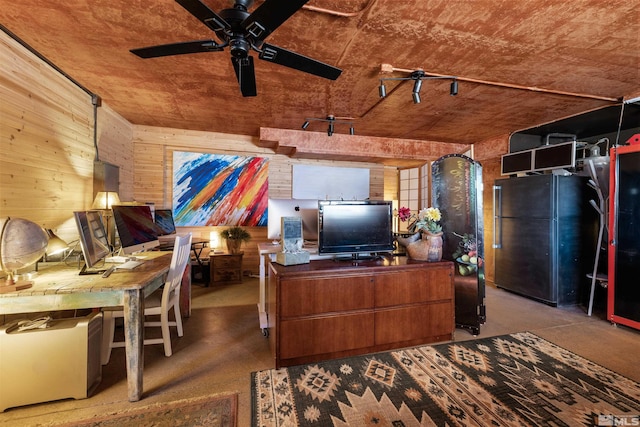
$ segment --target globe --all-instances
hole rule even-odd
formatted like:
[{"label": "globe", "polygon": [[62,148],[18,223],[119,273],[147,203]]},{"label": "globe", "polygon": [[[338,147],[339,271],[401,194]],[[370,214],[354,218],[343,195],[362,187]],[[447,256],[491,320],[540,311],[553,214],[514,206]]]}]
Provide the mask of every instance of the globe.
[{"label": "globe", "polygon": [[34,222],[25,219],[17,218],[0,218],[0,269],[8,274],[7,285],[14,285],[13,276],[17,270],[31,265],[37,262],[45,253],[48,242],[48,237],[44,229]]}]

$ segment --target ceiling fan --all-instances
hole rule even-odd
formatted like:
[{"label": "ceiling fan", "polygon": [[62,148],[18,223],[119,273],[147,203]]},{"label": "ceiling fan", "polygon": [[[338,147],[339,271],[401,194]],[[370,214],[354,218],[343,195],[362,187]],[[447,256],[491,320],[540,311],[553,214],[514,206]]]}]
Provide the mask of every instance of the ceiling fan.
[{"label": "ceiling fan", "polygon": [[309,0],[267,0],[250,14],[247,9],[253,4],[253,0],[234,0],[233,8],[225,9],[217,13],[199,0],[175,0],[185,9],[215,32],[220,42],[212,39],[183,42],[146,47],[129,50],[140,58],[150,58],[183,54],[221,51],[229,45],[232,62],[242,95],[246,97],[257,95],[253,57],[249,54],[251,50],[258,52],[258,58],[328,79],[336,80],[343,70],[263,41],[267,37],[305,4]]}]

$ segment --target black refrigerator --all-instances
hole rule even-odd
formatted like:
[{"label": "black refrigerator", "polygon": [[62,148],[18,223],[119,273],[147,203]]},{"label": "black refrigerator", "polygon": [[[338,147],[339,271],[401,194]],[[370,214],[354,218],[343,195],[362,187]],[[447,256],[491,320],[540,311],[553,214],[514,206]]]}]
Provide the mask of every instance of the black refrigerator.
[{"label": "black refrigerator", "polygon": [[554,306],[576,304],[587,280],[586,276],[594,254],[588,249],[592,236],[593,217],[589,212],[586,178],[579,176],[564,176],[552,174],[543,174],[495,180],[493,192],[495,267],[495,282],[496,286]]}]

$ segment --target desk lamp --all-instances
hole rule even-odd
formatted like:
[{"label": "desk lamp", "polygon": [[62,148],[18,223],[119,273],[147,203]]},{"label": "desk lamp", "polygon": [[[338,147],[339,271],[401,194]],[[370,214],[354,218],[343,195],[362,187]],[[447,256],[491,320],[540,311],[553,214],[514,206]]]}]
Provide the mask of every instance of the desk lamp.
[{"label": "desk lamp", "polygon": [[4,285],[0,285],[0,293],[5,293],[30,288],[33,283],[29,281],[15,280],[17,274],[17,270],[35,264],[45,253],[47,248],[48,238],[47,234],[42,227],[28,220],[19,218],[2,218],[0,221],[0,269],[7,274],[7,279]]},{"label": "desk lamp", "polygon": [[63,253],[65,251],[69,248],[68,244],[54,233],[52,229],[45,229],[48,237],[48,243],[45,255],[45,258],[51,256]]}]

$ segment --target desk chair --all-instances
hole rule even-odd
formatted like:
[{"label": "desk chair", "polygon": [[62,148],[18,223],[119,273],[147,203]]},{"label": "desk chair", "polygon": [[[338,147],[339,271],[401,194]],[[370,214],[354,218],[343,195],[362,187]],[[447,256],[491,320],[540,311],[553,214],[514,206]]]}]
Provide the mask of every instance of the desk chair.
[{"label": "desk chair", "polygon": [[[160,321],[145,321],[145,327],[162,327],[162,338],[144,340],[144,345],[155,344],[163,344],[166,357],[172,356],[172,352],[169,326],[176,326],[178,335],[183,337],[183,330],[179,303],[180,289],[184,272],[190,257],[192,235],[189,233],[183,236],[176,236],[170,268],[164,286],[145,298],[145,316],[160,315]],[[121,307],[103,308],[102,358],[102,365],[108,364],[112,348],[124,347],[124,341],[114,341],[115,322],[117,317],[125,317]],[[173,307],[175,321],[169,321],[169,312]]]}]

